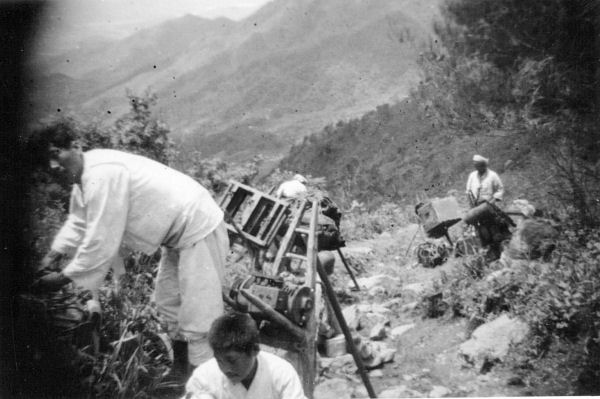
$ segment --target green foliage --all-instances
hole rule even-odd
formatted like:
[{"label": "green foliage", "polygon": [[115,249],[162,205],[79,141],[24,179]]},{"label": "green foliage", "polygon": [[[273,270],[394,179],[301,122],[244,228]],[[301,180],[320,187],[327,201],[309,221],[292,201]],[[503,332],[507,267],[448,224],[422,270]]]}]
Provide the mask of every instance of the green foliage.
[{"label": "green foliage", "polygon": [[117,120],[114,126],[111,130],[111,135],[112,147],[116,149],[125,149],[128,151],[151,158],[163,163],[168,164],[174,155],[173,150],[173,145],[169,136],[169,128],[163,123],[152,116],[151,107],[156,104],[157,98],[155,94],[146,93],[143,97],[138,96],[128,93],[128,97],[131,107],[130,112]]},{"label": "green foliage", "polygon": [[[68,351],[70,358],[64,360],[64,367],[70,367],[70,377],[79,379],[79,390],[89,397],[112,398],[149,397],[167,368],[169,362],[165,345],[160,337],[158,321],[154,307],[150,302],[158,259],[135,253],[127,258],[126,274],[117,286],[108,280],[100,295],[103,312],[103,322],[101,328],[101,343],[99,353],[90,353],[89,348],[85,349],[74,345]],[[95,124],[85,124],[73,119],[63,119],[52,122],[50,128],[57,125],[77,132],[83,149],[110,148],[136,153],[167,164],[173,158],[174,151],[167,127],[152,116],[151,107],[156,103],[156,96],[147,93],[141,97],[130,94],[131,110],[117,120],[113,126],[105,127]],[[47,171],[47,158],[43,140],[44,128],[32,135],[29,144],[32,162],[37,161],[38,168],[30,178],[29,202],[30,220],[27,238],[32,249],[30,255],[31,271],[24,271],[23,279],[32,281],[33,271],[50,246],[52,240],[66,217],[70,188],[57,183]]]},{"label": "green foliage", "polygon": [[600,63],[597,58],[597,40],[580,40],[584,37],[595,38],[600,5],[595,1],[538,0],[523,2],[512,0],[447,0],[444,7],[444,20],[436,24],[435,29],[440,41],[439,45],[431,44],[420,60],[424,75],[423,83],[413,92],[413,97],[425,106],[426,110],[445,126],[476,136],[488,131],[502,130],[523,137],[534,152],[546,155],[551,169],[555,170],[553,184],[558,187],[554,192],[580,222],[587,225],[597,225],[600,221],[600,213],[593,199],[597,197],[598,174],[596,170],[600,140],[598,120],[600,101],[597,80],[600,75]]},{"label": "green foliage", "polygon": [[[600,295],[597,290],[600,285],[600,230],[567,230],[551,262],[524,260],[512,260],[508,269],[500,262],[486,264],[480,255],[467,256],[453,272],[447,275],[438,285],[445,301],[454,314],[482,321],[492,319],[502,312],[508,312],[525,320],[531,328],[531,336],[526,346],[520,348],[521,356],[532,361],[546,355],[553,344],[574,345],[581,354],[580,360],[585,367],[584,372],[595,372],[597,376],[600,321]],[[592,393],[598,394],[597,385]]]}]

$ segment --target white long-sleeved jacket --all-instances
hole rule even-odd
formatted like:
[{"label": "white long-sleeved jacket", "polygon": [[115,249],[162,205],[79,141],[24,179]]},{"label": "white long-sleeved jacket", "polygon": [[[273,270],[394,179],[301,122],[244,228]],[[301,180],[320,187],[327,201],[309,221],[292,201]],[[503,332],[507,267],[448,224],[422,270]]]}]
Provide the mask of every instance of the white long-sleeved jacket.
[{"label": "white long-sleeved jacket", "polygon": [[485,200],[489,201],[493,199],[502,200],[504,193],[504,187],[497,173],[489,169],[481,176],[479,175],[478,171],[474,171],[469,175],[466,188],[466,192],[467,194],[471,193],[476,201],[477,202],[481,202]]},{"label": "white long-sleeved jacket", "polygon": [[78,285],[93,290],[99,287],[122,246],[131,249],[151,254],[161,245],[176,248],[187,248],[210,234],[223,221],[223,213],[207,190],[191,178],[162,164],[144,157],[113,150],[93,150],[83,154],[84,168],[80,186],[74,185],[71,197],[69,217],[53,242],[52,249],[62,253],[74,254],[74,258],[62,272]]}]

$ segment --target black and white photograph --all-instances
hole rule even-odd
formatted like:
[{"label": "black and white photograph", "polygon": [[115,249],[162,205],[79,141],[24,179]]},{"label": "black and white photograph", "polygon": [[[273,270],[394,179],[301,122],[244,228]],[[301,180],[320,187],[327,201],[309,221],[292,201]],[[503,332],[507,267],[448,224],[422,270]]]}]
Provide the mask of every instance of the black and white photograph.
[{"label": "black and white photograph", "polygon": [[1,174],[0,397],[20,399],[303,399],[600,396],[600,0],[8,0],[0,2],[0,120]]}]

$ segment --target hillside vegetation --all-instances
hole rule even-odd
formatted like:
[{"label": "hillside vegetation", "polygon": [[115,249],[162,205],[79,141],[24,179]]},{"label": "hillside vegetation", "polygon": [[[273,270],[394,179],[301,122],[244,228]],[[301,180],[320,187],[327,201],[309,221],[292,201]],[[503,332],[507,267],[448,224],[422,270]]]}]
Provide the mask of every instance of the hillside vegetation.
[{"label": "hillside vegetation", "polygon": [[[405,102],[381,105],[358,119],[340,121],[305,139],[281,163],[282,168],[326,177],[332,191],[347,202],[358,197],[376,209],[381,202],[415,201],[415,195],[423,190],[430,195],[445,195],[450,188],[462,191],[474,152],[491,157],[491,167],[500,172],[508,191],[508,199],[526,198],[556,220],[533,220],[541,225],[529,235],[540,244],[548,232],[554,231],[553,255],[541,257],[531,252],[515,261],[510,258],[510,244],[499,262],[486,262],[480,254],[464,257],[450,273],[442,273],[424,299],[433,294],[443,298],[441,313],[450,318],[467,318],[474,328],[501,315],[522,319],[530,329],[525,341],[514,348],[504,366],[519,377],[515,381],[532,395],[599,394],[600,302],[597,288],[600,281],[600,257],[598,237],[600,222],[600,90],[600,1],[449,0],[444,3],[443,18],[434,25],[438,39],[420,59],[423,73],[421,82]],[[436,312],[424,312],[430,318]]]},{"label": "hillside vegetation", "polygon": [[434,25],[438,38],[420,58],[423,76],[420,83],[405,102],[381,105],[361,118],[342,121],[310,136],[293,148],[281,164],[282,168],[328,177],[330,189],[342,197],[357,197],[375,203],[387,200],[413,199],[416,191],[424,190],[434,195],[444,194],[450,189],[462,190],[473,152],[491,157],[491,167],[503,174],[510,198],[523,197],[535,202],[556,198],[576,207],[582,220],[597,220],[598,168],[598,139],[596,118],[599,114],[597,86],[598,63],[593,57],[597,49],[596,41],[580,39],[594,36],[598,10],[598,2],[576,2],[568,6],[558,1],[536,1],[524,3],[514,1],[458,0],[445,2],[443,18]]}]

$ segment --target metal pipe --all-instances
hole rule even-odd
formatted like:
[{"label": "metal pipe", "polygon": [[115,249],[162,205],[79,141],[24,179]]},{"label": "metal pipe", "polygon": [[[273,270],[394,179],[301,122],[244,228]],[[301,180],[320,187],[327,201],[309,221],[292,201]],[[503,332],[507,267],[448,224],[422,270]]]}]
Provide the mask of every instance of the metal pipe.
[{"label": "metal pipe", "polygon": [[353,357],[364,385],[368,393],[370,398],[377,398],[370,381],[363,362],[353,341],[353,339],[348,326],[345,320],[340,306],[338,302],[331,284],[328,279],[327,275],[317,258],[317,270],[332,308],[344,335],[347,344],[350,348]]},{"label": "metal pipe", "polygon": [[289,320],[277,312],[270,306],[254,295],[246,289],[240,289],[239,292],[249,301],[254,305],[272,322],[282,327],[302,343],[306,340],[306,336],[303,330],[295,325]]},{"label": "metal pipe", "polygon": [[357,291],[360,291],[360,288],[354,275],[346,261],[346,260],[340,248],[336,248],[341,260],[353,282],[355,286]]}]

